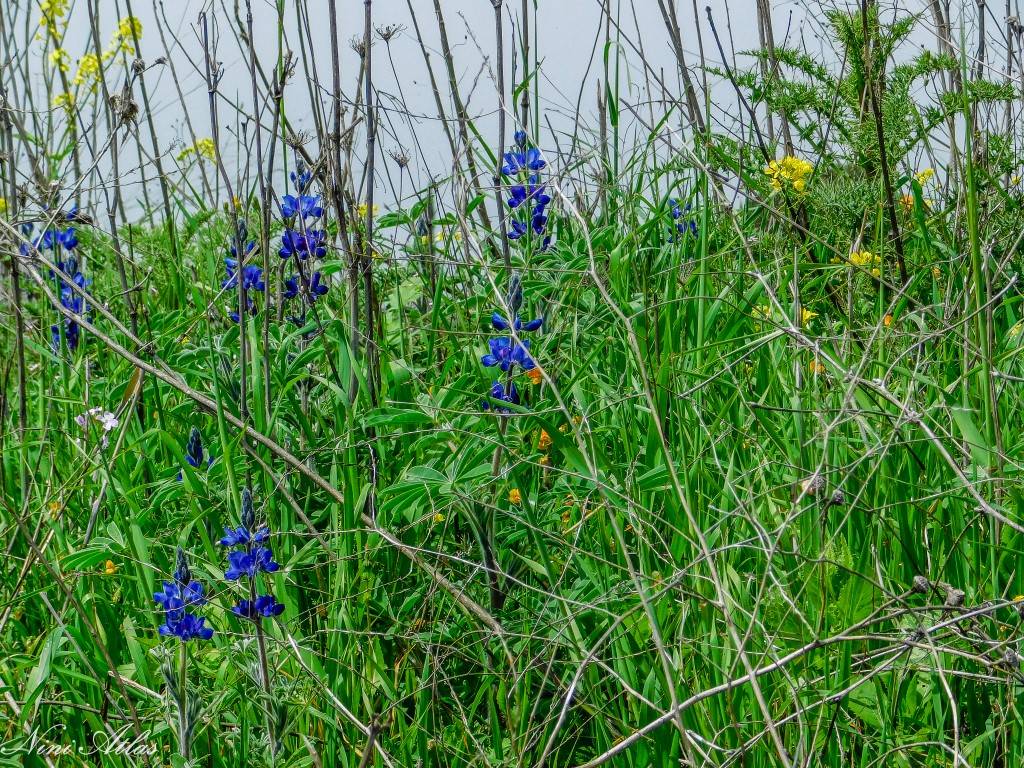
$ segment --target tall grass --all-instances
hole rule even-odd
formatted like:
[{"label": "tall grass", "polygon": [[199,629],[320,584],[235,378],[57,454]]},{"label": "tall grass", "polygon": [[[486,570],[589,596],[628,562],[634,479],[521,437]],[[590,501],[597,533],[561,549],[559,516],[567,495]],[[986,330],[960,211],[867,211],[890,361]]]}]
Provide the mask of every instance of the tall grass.
[{"label": "tall grass", "polygon": [[[541,34],[558,5],[492,1],[496,33],[464,26],[458,3],[211,5],[182,33],[157,5],[150,30],[114,2],[49,0],[0,8],[3,183],[0,396],[0,765],[347,766],[1012,766],[1024,762],[1021,712],[1022,517],[1021,287],[1020,24],[993,28],[994,7],[927,3],[909,10],[867,2],[807,9],[827,55],[783,31],[770,3],[730,3],[704,12],[657,0],[661,30],[640,29],[641,4],[598,2],[602,28],[566,130],[550,117],[564,100],[547,76]],[[207,602],[186,605],[214,635],[181,641],[153,593],[201,581]],[[237,527],[262,528],[279,568],[225,579]],[[739,13],[757,20],[760,49],[732,52],[729,32]],[[157,88],[181,117],[182,142],[172,145],[154,108]],[[284,609],[252,621],[231,608],[271,593]],[[507,371],[482,358],[530,341],[528,355]],[[427,84],[436,116],[410,109],[405,91]],[[430,166],[426,124],[451,153],[446,168]],[[210,97],[201,114],[187,92],[190,71]],[[240,96],[224,88],[226,60],[245,82]],[[416,55],[415,74],[392,54],[400,43]],[[652,65],[655,47],[668,52],[675,71]],[[276,47],[257,44],[270,24]]]}]

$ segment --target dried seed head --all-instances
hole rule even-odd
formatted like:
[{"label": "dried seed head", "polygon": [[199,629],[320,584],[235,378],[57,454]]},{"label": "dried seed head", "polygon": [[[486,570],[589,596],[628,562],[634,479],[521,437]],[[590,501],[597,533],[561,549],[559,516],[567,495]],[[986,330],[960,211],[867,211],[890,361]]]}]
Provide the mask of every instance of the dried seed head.
[{"label": "dried seed head", "polygon": [[403,149],[398,149],[389,150],[389,154],[399,167],[404,169],[408,166],[410,159]]},{"label": "dried seed head", "polygon": [[946,593],[945,606],[950,607],[959,607],[963,605],[965,600],[965,592],[961,590],[948,586]]},{"label": "dried seed head", "polygon": [[835,506],[841,506],[845,504],[845,495],[841,489],[836,489],[833,493],[830,499],[830,505]]},{"label": "dried seed head", "polygon": [[387,43],[394,37],[405,29],[404,25],[396,24],[391,24],[380,27],[376,27],[376,31],[378,35],[383,41]]},{"label": "dried seed head", "polygon": [[135,76],[139,76],[145,71],[146,67],[144,60],[141,58],[136,58],[132,63],[131,67],[132,71]]},{"label": "dried seed head", "polygon": [[300,130],[299,132],[288,132],[285,138],[286,144],[293,149],[296,150],[308,143],[310,139],[309,134]]},{"label": "dried seed head", "polygon": [[820,474],[816,473],[800,482],[800,489],[803,494],[809,496],[816,496],[825,486],[825,478]]},{"label": "dried seed head", "polygon": [[365,39],[359,36],[355,36],[350,39],[350,48],[354,51],[362,58],[365,54]]},{"label": "dried seed head", "polygon": [[121,125],[134,123],[138,116],[139,111],[139,107],[128,92],[121,93],[110,96],[110,104],[113,111]]},{"label": "dried seed head", "polygon": [[918,594],[925,594],[931,591],[931,583],[925,576],[918,575],[913,578],[911,591]]}]

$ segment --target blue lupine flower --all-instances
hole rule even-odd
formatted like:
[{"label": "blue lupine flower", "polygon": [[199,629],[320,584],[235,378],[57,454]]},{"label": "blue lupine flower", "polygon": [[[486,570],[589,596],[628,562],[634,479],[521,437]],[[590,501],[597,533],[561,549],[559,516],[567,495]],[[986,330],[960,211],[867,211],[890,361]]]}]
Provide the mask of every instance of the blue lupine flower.
[{"label": "blue lupine flower", "polygon": [[183,641],[194,639],[209,640],[213,634],[213,628],[205,626],[205,618],[183,612],[179,618],[168,618],[165,623],[160,626],[158,631],[161,636],[174,636]]},{"label": "blue lupine flower", "polygon": [[[677,200],[673,198],[669,198],[668,203],[669,203],[671,216],[675,223],[675,229],[678,234],[691,234],[694,236],[698,235],[698,228],[696,220],[692,217],[684,219],[684,214],[689,214],[692,208],[691,204],[687,203],[685,207],[681,208]],[[675,240],[674,236],[669,238],[671,243]]]},{"label": "blue lupine flower", "polygon": [[206,603],[203,586],[200,582],[193,580],[185,584],[177,581],[162,581],[163,587],[161,591],[154,594],[154,600],[163,607],[164,611],[177,611],[185,609],[191,606],[199,606]]},{"label": "blue lupine flower", "polygon": [[527,185],[515,185],[510,188],[510,196],[507,202],[510,208],[515,209],[527,201],[531,201],[534,205],[542,210],[551,200],[550,196],[545,193],[545,185],[539,183],[539,179],[536,176],[532,177]]},{"label": "blue lupine flower", "polygon": [[269,547],[257,546],[248,551],[238,550],[230,552],[228,556],[229,566],[225,573],[225,578],[229,580],[237,580],[244,576],[253,579],[260,572],[271,573],[279,569],[280,565],[273,560],[273,552]]},{"label": "blue lupine flower", "polygon": [[[199,428],[192,426],[184,455],[187,464],[197,469],[204,466],[209,467],[213,462],[213,456],[206,457]],[[180,470],[177,477],[178,481],[183,481],[183,474]]]},{"label": "blue lupine flower", "polygon": [[507,372],[513,369],[515,365],[519,365],[523,370],[530,370],[537,366],[528,351],[530,344],[529,340],[518,342],[509,337],[494,337],[488,340],[490,352],[482,356],[481,361],[485,367],[499,366],[502,371]]},{"label": "blue lupine flower", "polygon": [[184,551],[179,547],[177,551],[176,567],[172,581],[164,581],[162,590],[154,594],[154,600],[161,606],[165,613],[165,620],[159,629],[160,636],[174,636],[183,641],[194,639],[206,640],[212,637],[213,629],[205,626],[205,619],[190,613],[188,609],[206,604],[206,600],[202,584],[192,578]]},{"label": "blue lupine flower", "polygon": [[319,296],[323,296],[328,292],[329,288],[328,284],[322,281],[321,273],[318,271],[314,271],[310,279],[309,288],[306,298],[309,303],[313,304]]},{"label": "blue lupine flower", "polygon": [[[248,241],[244,248],[244,253],[246,257],[255,249],[255,241]],[[229,246],[229,250],[233,259],[237,261],[238,257],[237,246],[233,241]],[[243,233],[243,236],[239,239],[244,239],[245,224],[240,224],[239,226]]]},{"label": "blue lupine flower", "polygon": [[547,165],[539,150],[535,146],[523,151],[511,151],[504,154],[504,163],[501,170],[503,175],[511,176],[526,172],[543,170]]},{"label": "blue lupine flower", "polygon": [[258,621],[263,617],[279,616],[284,610],[284,605],[279,603],[273,595],[268,594],[258,596],[252,601],[245,599],[241,600],[231,609],[236,615],[254,621]]},{"label": "blue lupine flower", "polygon": [[193,426],[190,432],[189,440],[186,445],[186,449],[185,458],[188,464],[194,468],[199,468],[203,462],[204,458],[204,451],[200,432],[197,428]]},{"label": "blue lupine flower", "polygon": [[303,219],[318,219],[324,215],[320,195],[303,195],[296,196],[284,194],[281,204],[282,218],[290,219],[298,215]]},{"label": "blue lupine flower", "polygon": [[[489,393],[492,399],[505,402],[516,405],[520,405],[520,395],[514,383],[510,382],[506,385],[499,381],[495,380]],[[497,413],[510,413],[509,409],[498,406],[493,406],[493,409]],[[485,401],[481,404],[484,410],[490,410],[492,407],[489,402]]]},{"label": "blue lupine flower", "polygon": [[519,316],[515,316],[514,322],[510,324],[508,320],[496,311],[492,315],[491,320],[493,327],[497,330],[501,331],[508,330],[510,326],[516,331],[526,331],[530,332],[538,330],[543,325],[543,318],[539,318],[523,323]]},{"label": "blue lupine flower", "polygon": [[[250,296],[245,296],[245,302],[246,310],[249,315],[256,316],[258,309],[256,304]],[[233,308],[228,317],[235,323],[240,323],[240,316],[237,308]]]},{"label": "blue lupine flower", "polygon": [[296,256],[301,259],[305,259],[309,255],[306,251],[306,245],[305,238],[298,232],[287,228],[282,234],[282,244],[279,250],[279,254],[282,259],[288,259]]},{"label": "blue lupine flower", "polygon": [[254,507],[251,493],[248,488],[243,488],[241,502],[241,524],[238,528],[225,527],[225,534],[219,543],[226,547],[238,547],[228,553],[228,568],[225,573],[225,579],[235,581],[246,577],[250,583],[250,598],[240,600],[232,609],[236,615],[255,621],[268,617],[280,615],[285,608],[270,594],[256,596],[255,580],[260,572],[271,573],[279,569],[280,565],[273,560],[272,550],[267,544],[270,534],[268,525],[256,528]]},{"label": "blue lupine flower", "polygon": [[517,220],[512,220],[510,224],[511,228],[507,235],[510,240],[518,240],[527,232],[528,228],[526,224]]},{"label": "blue lupine flower", "polygon": [[284,289],[282,293],[282,298],[286,300],[294,299],[299,294],[299,285],[297,276],[292,275],[284,280]]},{"label": "blue lupine flower", "polygon": [[[50,270],[50,275],[57,283],[60,303],[64,308],[77,315],[85,315],[88,311],[88,307],[82,295],[74,290],[72,286],[83,291],[92,283],[79,270],[78,262],[72,253],[65,260],[54,259],[60,273]],[[77,349],[80,338],[80,325],[74,320],[65,317],[62,322],[64,327],[64,339],[69,350],[73,352]],[[51,336],[52,348],[55,353],[60,349],[61,328],[59,323],[51,325]],[[70,275],[70,282],[65,282],[63,275]]]},{"label": "blue lupine flower", "polygon": [[243,525],[233,529],[229,527],[224,527],[225,535],[219,541],[220,545],[225,546],[247,546],[251,544],[262,544],[269,539],[269,526],[263,526],[253,532]]},{"label": "blue lupine flower", "polygon": [[[511,241],[519,240],[531,230],[539,237],[544,235],[548,223],[547,208],[551,201],[539,172],[546,167],[546,162],[537,147],[527,147],[525,132],[517,131],[515,137],[519,150],[506,152],[503,156],[504,162],[501,171],[503,176],[518,177],[518,181],[510,186],[507,201],[509,208],[513,210],[525,209],[522,219],[513,218],[507,236]],[[551,243],[548,236],[543,242],[542,251]]]},{"label": "blue lupine flower", "polygon": [[290,173],[290,179],[300,194],[304,193],[310,185],[312,180],[312,173],[307,170],[304,163],[300,161],[297,167],[297,170]]},{"label": "blue lupine flower", "polygon": [[514,330],[517,338],[510,336],[496,336],[488,340],[489,352],[481,357],[482,364],[486,367],[499,366],[502,371],[507,372],[512,371],[517,365],[527,372],[537,366],[529,353],[530,342],[526,340],[518,340],[519,333],[537,331],[543,325],[543,318],[535,318],[524,323],[518,314],[523,302],[522,283],[518,273],[512,275],[506,302],[512,313],[512,320],[496,311],[492,313],[491,323],[495,330],[502,331]]},{"label": "blue lupine flower", "polygon": [[316,230],[307,230],[305,237],[305,247],[308,253],[317,258],[321,258],[325,257],[327,253],[326,246],[326,232],[321,229]]},{"label": "blue lupine flower", "polygon": [[[255,290],[261,292],[265,291],[265,285],[262,268],[254,264],[242,266],[242,275],[243,287],[248,291]],[[224,289],[237,287],[238,282],[237,271],[239,262],[233,258],[225,258],[227,277],[221,284]]]}]

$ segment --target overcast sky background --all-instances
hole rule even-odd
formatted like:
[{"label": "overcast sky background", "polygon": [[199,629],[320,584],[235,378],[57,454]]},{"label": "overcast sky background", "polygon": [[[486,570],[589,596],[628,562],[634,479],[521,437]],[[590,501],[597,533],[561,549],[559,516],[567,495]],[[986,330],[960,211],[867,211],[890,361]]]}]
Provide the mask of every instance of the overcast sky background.
[{"label": "overcast sky background", "polygon": [[[165,30],[187,104],[180,104],[168,67],[155,67],[146,72],[162,155],[173,158],[189,140],[185,111],[198,137],[211,135],[198,20],[204,10],[220,35],[216,55],[223,66],[222,95],[251,111],[252,100],[247,61],[232,32],[235,0],[166,0],[133,0],[130,11],[142,21],[142,55],[148,64],[164,54],[156,22],[166,18]],[[407,0],[374,0],[374,26],[400,25],[401,30],[387,46],[378,39],[374,46],[374,81],[381,110],[378,163],[392,163],[387,153],[402,150],[412,158],[405,194],[452,170],[452,155],[439,122]],[[532,43],[540,58],[539,85],[543,124],[536,143],[552,155],[578,123],[588,130],[597,124],[596,92],[602,77],[603,0],[539,0],[531,28]],[[494,20],[491,0],[441,0],[460,88],[481,133],[489,142],[496,132],[497,92],[490,74],[494,63]],[[645,113],[646,92],[640,54],[676,95],[680,92],[675,60],[657,0],[611,0],[623,40],[618,50],[622,97]],[[709,4],[728,56],[758,47],[755,0],[699,0],[697,18],[692,0],[675,0],[690,66],[699,63],[701,44],[707,61],[714,65],[720,61],[704,10]],[[820,37],[823,8],[836,6],[797,0],[771,3],[776,43],[803,48],[823,62],[837,64],[829,44]],[[343,91],[351,99],[360,61],[349,42],[363,34],[363,0],[337,0]],[[328,0],[304,0],[311,23],[312,61],[324,87],[329,87],[331,72]],[[256,49],[266,70],[273,70],[278,46],[277,12],[271,0],[252,0]],[[311,131],[313,124],[302,57],[286,91],[287,113],[294,126]],[[432,59],[435,76],[443,83],[446,78],[432,0],[410,0]],[[89,47],[84,0],[78,0],[65,44],[74,62]],[[741,109],[729,84],[712,77],[711,107],[723,123]],[[510,84],[520,0],[505,0],[506,78]],[[127,11],[124,0],[99,0],[101,36],[109,36]],[[916,10],[924,14],[913,45],[934,47],[927,2],[898,3],[900,11]],[[299,39],[294,0],[287,0],[285,45],[299,56]],[[625,145],[638,140],[646,132],[626,114],[621,138]],[[383,170],[374,194],[385,203],[395,197]],[[222,102],[219,116],[228,132],[234,128],[237,116]],[[230,135],[221,138],[233,172],[239,168],[231,150],[237,144]],[[129,157],[122,169],[126,184],[139,179]],[[452,117],[455,111],[445,88],[445,108]],[[124,73],[115,73],[113,87],[119,87]],[[740,66],[751,67],[752,59],[740,57]],[[896,6],[890,2],[882,12],[891,15]],[[670,131],[680,126],[677,118],[666,129]],[[245,14],[245,0],[237,0],[241,13]],[[656,107],[656,120],[665,111]]]}]

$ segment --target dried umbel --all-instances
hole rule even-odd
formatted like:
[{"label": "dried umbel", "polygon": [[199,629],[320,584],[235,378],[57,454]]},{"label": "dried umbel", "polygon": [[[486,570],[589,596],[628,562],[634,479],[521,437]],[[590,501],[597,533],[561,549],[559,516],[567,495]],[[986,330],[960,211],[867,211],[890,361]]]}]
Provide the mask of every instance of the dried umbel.
[{"label": "dried umbel", "polygon": [[138,104],[133,100],[129,92],[125,91],[120,94],[115,94],[110,97],[110,104],[119,124],[123,125],[128,124],[133,124],[137,119],[139,112]]},{"label": "dried umbel", "polygon": [[375,28],[379,37],[386,43],[388,42],[398,34],[405,30],[405,26],[398,24],[390,24]]},{"label": "dried umbel", "polygon": [[399,167],[405,169],[411,160],[403,149],[394,150],[394,149],[389,151],[389,155],[392,159]]}]

